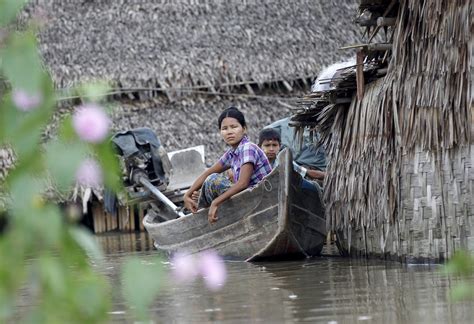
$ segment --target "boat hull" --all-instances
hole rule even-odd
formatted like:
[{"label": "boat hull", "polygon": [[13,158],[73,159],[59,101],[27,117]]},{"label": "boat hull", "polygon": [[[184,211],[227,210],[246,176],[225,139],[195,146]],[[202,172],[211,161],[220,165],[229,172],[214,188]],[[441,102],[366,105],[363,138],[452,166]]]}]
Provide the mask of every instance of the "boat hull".
[{"label": "boat hull", "polygon": [[240,260],[255,261],[279,258],[300,257],[306,257],[318,255],[322,248],[326,234],[326,226],[320,192],[303,188],[301,177],[293,171],[290,152],[286,150],[280,159],[280,166],[255,187],[241,192],[225,202],[218,209],[218,221],[210,225],[207,219],[208,209],[203,209],[194,214],[164,222],[155,222],[160,211],[150,210],[143,221],[145,227],[154,240],[157,249],[170,253],[179,251],[191,254],[212,248],[223,257]]}]

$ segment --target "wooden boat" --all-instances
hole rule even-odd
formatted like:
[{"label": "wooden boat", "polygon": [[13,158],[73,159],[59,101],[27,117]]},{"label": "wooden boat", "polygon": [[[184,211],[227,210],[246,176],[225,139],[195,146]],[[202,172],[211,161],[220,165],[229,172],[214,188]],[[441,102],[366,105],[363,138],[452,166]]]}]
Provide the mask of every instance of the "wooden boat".
[{"label": "wooden boat", "polygon": [[302,177],[293,170],[291,152],[287,150],[281,153],[279,167],[275,168],[267,177],[256,186],[241,192],[223,203],[218,210],[218,221],[210,225],[207,218],[208,209],[202,209],[195,214],[191,214],[164,222],[159,222],[160,210],[151,209],[143,220],[143,224],[154,240],[157,249],[171,253],[179,251],[192,254],[208,249],[213,249],[225,258],[253,261],[282,258],[306,257],[318,255],[321,251],[326,237],[326,222],[324,216],[324,210],[320,197],[320,192],[302,188]]}]

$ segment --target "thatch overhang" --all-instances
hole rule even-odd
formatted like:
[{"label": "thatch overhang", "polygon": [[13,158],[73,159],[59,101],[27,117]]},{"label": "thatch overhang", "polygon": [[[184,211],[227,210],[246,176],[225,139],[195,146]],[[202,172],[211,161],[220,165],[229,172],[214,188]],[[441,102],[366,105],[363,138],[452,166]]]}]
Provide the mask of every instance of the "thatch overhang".
[{"label": "thatch overhang", "polygon": [[148,127],[154,130],[167,151],[171,151],[198,145],[205,144],[206,163],[210,164],[215,162],[226,150],[226,146],[220,135],[217,123],[218,113],[229,106],[236,106],[243,112],[246,118],[249,138],[253,141],[258,141],[258,133],[265,126],[277,120],[292,114],[292,108],[277,98],[267,97],[255,98],[251,100],[243,98],[210,98],[206,96],[195,96],[180,102],[170,102],[163,98],[155,98],[140,102],[122,102],[120,106],[112,110],[113,131],[121,131],[138,127]]},{"label": "thatch overhang", "polygon": [[[112,112],[114,131],[146,126],[155,130],[168,151],[205,143],[209,163],[223,152],[222,142],[214,128],[216,116],[224,108],[234,104],[241,107],[248,117],[250,138],[255,139],[258,132],[263,126],[288,115],[292,102],[281,96],[299,97],[301,84],[312,79],[320,68],[341,54],[336,50],[343,44],[357,41],[358,35],[355,27],[348,30],[356,4],[349,0],[337,1],[219,1],[215,2],[199,1],[87,1],[31,0],[18,23],[33,15],[37,16],[42,25],[39,36],[41,53],[58,88],[67,88],[80,82],[92,79],[105,79],[113,82],[115,95],[110,96],[117,108]],[[79,101],[61,103],[61,107],[44,133],[44,140],[53,137],[58,123]],[[184,101],[181,94],[191,94]],[[184,120],[187,127],[183,132]]]},{"label": "thatch overhang", "polygon": [[81,81],[100,78],[113,81],[118,88],[159,88],[163,89],[196,87],[227,88],[249,82],[261,84],[268,82],[285,81],[291,87],[292,80],[312,78],[321,67],[335,60],[341,54],[336,50],[343,44],[357,42],[359,38],[357,30],[351,21],[356,5],[353,0],[329,1],[287,1],[190,1],[180,0],[168,2],[158,1],[45,1],[37,0],[25,11],[26,15],[39,11],[46,15],[46,23],[40,34],[40,45],[41,51],[58,87],[64,88]]},{"label": "thatch overhang", "polygon": [[[325,191],[328,225],[335,230],[342,230],[342,241],[356,253],[388,256],[401,259],[440,260],[450,257],[455,250],[462,248],[474,251],[474,118],[472,78],[474,50],[472,37],[473,25],[473,5],[471,0],[453,1],[438,1],[434,0],[416,1],[407,0],[381,1],[360,1],[360,21],[366,29],[367,42],[358,47],[359,65],[341,72],[333,82],[335,89],[322,93],[312,93],[302,101],[301,110],[293,119],[298,127],[316,127],[321,133],[327,149],[329,163]],[[370,41],[376,33],[386,28],[388,43],[373,45]],[[340,94],[341,84],[352,92]],[[350,96],[350,103],[343,103]],[[379,26],[378,21],[388,25]]]}]

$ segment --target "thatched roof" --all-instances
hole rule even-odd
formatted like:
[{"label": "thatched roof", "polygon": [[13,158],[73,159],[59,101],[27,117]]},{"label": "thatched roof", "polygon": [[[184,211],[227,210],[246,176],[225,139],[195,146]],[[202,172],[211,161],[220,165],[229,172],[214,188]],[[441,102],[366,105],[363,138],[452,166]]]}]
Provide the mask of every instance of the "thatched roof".
[{"label": "thatched roof", "polygon": [[205,145],[206,163],[214,163],[224,152],[226,147],[220,135],[217,124],[218,115],[224,109],[232,105],[236,106],[244,113],[248,126],[248,133],[251,141],[257,141],[259,131],[265,126],[277,120],[291,115],[291,109],[286,106],[287,104],[278,99],[270,97],[250,100],[233,98],[212,98],[196,96],[181,102],[170,103],[163,98],[156,98],[138,103],[134,102],[122,102],[112,111],[113,129],[119,131],[139,127],[148,127],[155,131],[167,151],[172,151],[198,145]]},{"label": "thatched roof", "polygon": [[[381,47],[389,50],[372,51],[370,46],[360,47],[364,68],[357,73],[357,67],[343,71],[334,82],[336,88],[324,93],[314,93],[307,96],[294,119],[299,126],[315,126],[321,133],[327,147],[329,163],[325,194],[329,223],[332,228],[371,228],[399,221],[402,225],[401,215],[422,205],[421,192],[425,187],[408,188],[400,182],[411,183],[402,174],[402,165],[408,164],[411,157],[423,151],[428,156],[430,172],[449,183],[457,183],[463,188],[460,195],[467,203],[455,206],[456,214],[464,215],[473,214],[472,181],[467,168],[454,171],[449,162],[451,158],[461,159],[461,153],[474,144],[473,125],[472,71],[474,62],[472,27],[473,6],[471,0],[455,1],[426,0],[421,2],[408,0],[394,1],[380,1],[361,1],[361,16],[367,10],[378,15],[395,13],[394,25],[386,30],[392,45],[384,43]],[[444,211],[433,216],[431,229],[446,222],[447,212],[445,207],[450,205],[449,194],[442,181],[428,185],[437,190],[438,199],[424,198],[427,202],[426,208]],[[368,38],[381,29],[373,26],[373,17],[366,12],[360,20],[369,26]],[[410,200],[409,196],[416,196],[417,204]],[[343,103],[349,97],[353,97],[351,103]]]},{"label": "thatched roof", "polygon": [[322,67],[345,55],[336,49],[359,41],[359,31],[351,22],[357,5],[354,0],[321,1],[239,1],[235,0],[211,2],[178,0],[169,2],[157,1],[46,1],[36,0],[25,13],[41,10],[47,17],[46,24],[40,35],[42,53],[58,86],[67,87],[81,80],[96,78],[113,80],[117,86],[124,88],[149,87],[156,88],[210,86],[217,88],[232,84],[249,81],[259,83],[281,80],[290,81],[315,76]]}]

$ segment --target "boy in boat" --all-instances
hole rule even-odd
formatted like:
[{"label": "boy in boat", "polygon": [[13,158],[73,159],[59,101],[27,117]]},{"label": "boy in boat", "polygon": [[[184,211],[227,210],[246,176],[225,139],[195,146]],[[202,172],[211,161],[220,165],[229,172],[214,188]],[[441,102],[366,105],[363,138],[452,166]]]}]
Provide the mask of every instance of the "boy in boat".
[{"label": "boy in boat", "polygon": [[[266,128],[260,131],[259,138],[259,145],[266,155],[273,169],[278,166],[278,154],[281,148],[281,138],[279,132],[272,128]],[[317,170],[308,169],[304,167],[299,165],[293,161],[293,166],[295,171],[301,175],[304,180],[305,177],[311,180],[316,180],[323,181],[325,176],[325,172]]]},{"label": "boy in boat", "polygon": [[[254,186],[270,173],[272,168],[264,152],[255,144],[249,141],[246,134],[247,128],[244,115],[235,107],[229,107],[222,112],[218,119],[218,124],[222,138],[230,147],[217,162],[198,177],[184,196],[184,201],[185,207],[193,213],[197,212],[198,207],[209,207],[208,219],[211,224],[217,221],[217,209],[223,202],[238,193],[250,187]],[[224,173],[227,169],[232,169],[233,177],[233,182]],[[197,203],[193,198],[199,189],[202,189]]]}]

